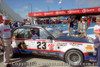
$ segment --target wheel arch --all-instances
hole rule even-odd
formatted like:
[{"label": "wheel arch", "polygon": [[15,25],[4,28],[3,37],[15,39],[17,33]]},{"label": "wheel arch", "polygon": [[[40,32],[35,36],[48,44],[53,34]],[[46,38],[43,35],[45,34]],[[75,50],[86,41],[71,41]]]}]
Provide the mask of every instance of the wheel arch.
[{"label": "wheel arch", "polygon": [[72,48],[72,49],[67,50],[64,55],[64,58],[65,60],[65,56],[68,51],[72,50],[76,50],[81,52],[83,56],[83,62],[84,60],[84,55],[82,51],[76,48]]}]

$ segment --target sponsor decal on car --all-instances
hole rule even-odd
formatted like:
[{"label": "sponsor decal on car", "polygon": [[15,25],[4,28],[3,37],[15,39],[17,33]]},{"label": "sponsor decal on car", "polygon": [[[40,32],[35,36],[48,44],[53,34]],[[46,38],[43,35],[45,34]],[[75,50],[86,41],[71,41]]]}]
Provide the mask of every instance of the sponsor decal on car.
[{"label": "sponsor decal on car", "polygon": [[84,48],[87,50],[93,50],[93,47],[90,45],[88,45]]},{"label": "sponsor decal on car", "polygon": [[54,48],[54,44],[48,44],[50,50],[53,50]]},{"label": "sponsor decal on car", "polygon": [[35,41],[31,41],[32,45],[33,44],[37,43]]},{"label": "sponsor decal on car", "polygon": [[39,51],[40,54],[47,55],[48,53],[44,51]]},{"label": "sponsor decal on car", "polygon": [[46,49],[46,42],[42,42],[38,41],[37,44],[37,49]]},{"label": "sponsor decal on car", "polygon": [[36,51],[32,51],[33,54],[38,54],[38,52]]},{"label": "sponsor decal on car", "polygon": [[53,52],[49,52],[50,55],[55,55],[57,54]]},{"label": "sponsor decal on car", "polygon": [[60,57],[63,57],[63,54],[59,54]]},{"label": "sponsor decal on car", "polygon": [[69,43],[70,45],[80,47],[78,46],[82,46],[82,43]]},{"label": "sponsor decal on car", "polygon": [[57,46],[67,46],[67,43],[64,43],[61,42],[57,43]]}]

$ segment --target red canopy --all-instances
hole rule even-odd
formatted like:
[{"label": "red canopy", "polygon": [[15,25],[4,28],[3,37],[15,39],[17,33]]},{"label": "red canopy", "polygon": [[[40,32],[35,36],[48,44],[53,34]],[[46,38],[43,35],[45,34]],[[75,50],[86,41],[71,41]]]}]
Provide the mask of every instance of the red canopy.
[{"label": "red canopy", "polygon": [[3,19],[2,20],[2,15],[0,15],[0,25],[2,23]]},{"label": "red canopy", "polygon": [[92,8],[78,9],[66,10],[54,11],[40,12],[33,13],[29,13],[29,17],[42,17],[55,16],[60,16],[65,15],[69,15],[73,14],[71,15],[76,14],[82,14],[95,13],[100,13],[100,7],[95,7],[97,8]]},{"label": "red canopy", "polygon": [[25,23],[26,22],[29,21],[27,19],[23,19]]}]

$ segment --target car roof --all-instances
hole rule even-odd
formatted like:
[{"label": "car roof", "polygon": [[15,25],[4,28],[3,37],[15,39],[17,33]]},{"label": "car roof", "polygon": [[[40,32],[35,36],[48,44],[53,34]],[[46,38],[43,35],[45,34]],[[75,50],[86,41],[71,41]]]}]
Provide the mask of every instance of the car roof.
[{"label": "car roof", "polygon": [[52,27],[54,25],[25,25],[22,27]]},{"label": "car roof", "polygon": [[27,25],[25,26],[21,26],[24,27],[44,27],[41,25]]},{"label": "car roof", "polygon": [[34,29],[34,27],[39,28],[50,27],[52,27],[52,25],[25,25],[23,26],[14,28],[14,29],[21,28],[33,27]]}]

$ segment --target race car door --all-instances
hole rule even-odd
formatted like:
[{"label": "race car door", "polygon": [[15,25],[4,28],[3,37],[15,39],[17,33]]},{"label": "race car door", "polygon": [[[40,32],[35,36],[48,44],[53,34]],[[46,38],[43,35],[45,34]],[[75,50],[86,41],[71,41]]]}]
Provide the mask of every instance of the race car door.
[{"label": "race car door", "polygon": [[12,46],[14,48],[15,48],[27,50],[27,48],[29,44],[29,39],[28,41],[29,37],[30,33],[29,35],[30,28],[19,28],[13,31]]},{"label": "race car door", "polygon": [[[38,33],[36,34],[35,35],[39,37],[33,38],[35,37],[32,37],[32,39],[33,40],[29,41],[30,46],[29,50],[32,50],[32,53],[36,54],[49,55],[50,55],[50,51],[52,50],[52,52],[55,48],[54,47],[53,40],[48,39],[48,36],[51,36],[42,28],[37,28],[38,30]],[[33,29],[33,33],[35,33],[34,28]],[[51,47],[52,45],[52,49]],[[35,36],[33,35],[32,36]],[[36,29],[36,28],[35,28],[35,29]]]}]

